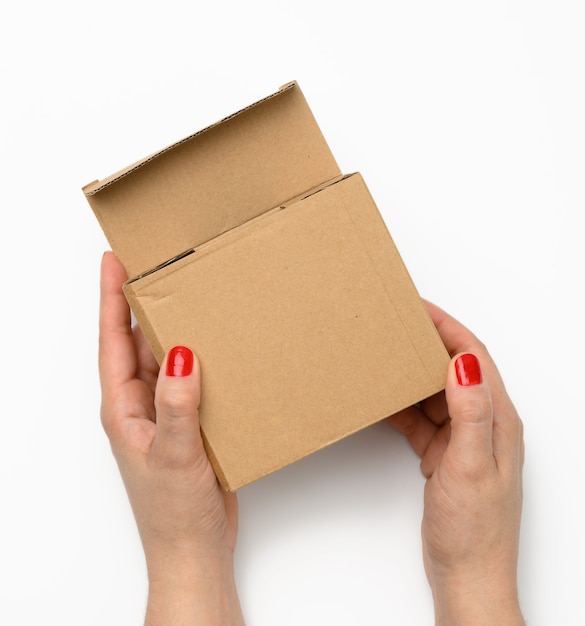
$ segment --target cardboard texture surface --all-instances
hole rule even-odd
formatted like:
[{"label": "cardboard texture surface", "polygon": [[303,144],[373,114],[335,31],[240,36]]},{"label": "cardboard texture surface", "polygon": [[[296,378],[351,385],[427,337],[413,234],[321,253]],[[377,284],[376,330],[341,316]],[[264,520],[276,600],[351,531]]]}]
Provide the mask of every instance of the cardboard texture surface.
[{"label": "cardboard texture surface", "polygon": [[360,174],[342,175],[297,84],[293,82],[267,98],[105,180],[89,184],[83,189],[112,247],[130,276],[124,288],[128,301],[159,363],[170,348],[180,343],[192,347],[200,358],[202,371],[201,430],[218,479],[226,490],[235,490],[444,389],[449,358]]}]

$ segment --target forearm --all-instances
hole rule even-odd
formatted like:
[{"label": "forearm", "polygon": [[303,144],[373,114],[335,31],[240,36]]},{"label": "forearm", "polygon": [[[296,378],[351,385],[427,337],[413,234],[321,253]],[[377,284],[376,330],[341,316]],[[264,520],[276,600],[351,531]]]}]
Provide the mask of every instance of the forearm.
[{"label": "forearm", "polygon": [[145,622],[145,626],[244,626],[244,621],[240,606],[231,563],[206,563],[204,568],[195,570],[179,568],[171,572],[165,571],[157,571],[149,572],[149,591]]}]

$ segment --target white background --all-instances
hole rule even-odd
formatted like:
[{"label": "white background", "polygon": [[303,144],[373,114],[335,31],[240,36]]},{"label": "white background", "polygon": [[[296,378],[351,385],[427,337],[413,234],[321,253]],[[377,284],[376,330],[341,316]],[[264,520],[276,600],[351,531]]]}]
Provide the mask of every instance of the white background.
[{"label": "white background", "polygon": [[[125,494],[98,416],[100,398],[96,357],[99,262],[107,244],[80,188],[266,95],[290,80],[298,81],[343,171],[361,171],[421,294],[457,316],[489,345],[526,426],[525,498],[519,572],[521,603],[530,626],[585,625],[583,406],[583,210],[585,206],[585,9],[581,0],[444,1],[228,2],[39,2],[7,3],[0,16],[0,98],[2,342],[0,460],[0,623],[8,625],[140,625],[145,610],[146,584],[143,557]],[[240,491],[241,527],[236,567],[242,604],[250,626],[433,624],[431,595],[423,572],[419,537],[423,483],[416,458],[402,437],[382,423]]]}]

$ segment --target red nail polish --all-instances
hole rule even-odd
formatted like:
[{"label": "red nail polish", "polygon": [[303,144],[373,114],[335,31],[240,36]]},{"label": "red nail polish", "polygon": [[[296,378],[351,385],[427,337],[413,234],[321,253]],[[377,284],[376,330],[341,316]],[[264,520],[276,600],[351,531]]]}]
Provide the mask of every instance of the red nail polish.
[{"label": "red nail polish", "polygon": [[171,349],[168,355],[166,367],[166,372],[167,376],[178,377],[185,377],[190,375],[193,369],[193,361],[194,363],[193,353],[189,348],[182,346],[176,346]]},{"label": "red nail polish", "polygon": [[468,353],[460,356],[455,362],[455,367],[458,383],[462,386],[470,386],[482,383],[482,377],[480,365],[478,358],[473,354]]}]

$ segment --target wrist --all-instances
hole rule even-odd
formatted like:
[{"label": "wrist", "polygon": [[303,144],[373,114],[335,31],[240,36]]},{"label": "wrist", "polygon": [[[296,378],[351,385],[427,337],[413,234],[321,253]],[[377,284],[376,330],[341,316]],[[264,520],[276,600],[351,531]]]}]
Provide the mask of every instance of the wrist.
[{"label": "wrist", "polygon": [[186,562],[166,560],[163,564],[150,565],[148,569],[149,587],[145,626],[181,626],[199,623],[203,626],[242,626],[244,622],[241,611],[233,570],[233,559],[227,558],[209,557]]},{"label": "wrist", "polygon": [[436,626],[462,626],[472,623],[476,626],[491,626],[496,623],[500,626],[524,626],[525,622],[520,609],[515,577],[504,577],[493,579],[489,577],[453,576],[448,579],[442,579],[431,584],[435,611]]}]

